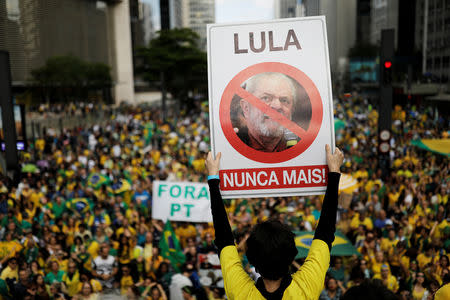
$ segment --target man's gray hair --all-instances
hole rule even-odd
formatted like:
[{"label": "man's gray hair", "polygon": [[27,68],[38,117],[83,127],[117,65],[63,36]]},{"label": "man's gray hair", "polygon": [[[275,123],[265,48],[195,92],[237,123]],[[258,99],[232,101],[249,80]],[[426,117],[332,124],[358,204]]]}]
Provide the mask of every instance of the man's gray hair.
[{"label": "man's gray hair", "polygon": [[253,76],[248,79],[242,84],[242,88],[243,88],[251,93],[255,91],[260,80],[267,77],[270,77],[275,80],[287,80],[287,81],[291,88],[294,103],[296,103],[297,97],[296,88],[293,82],[292,78],[282,73],[276,72],[263,72],[265,73],[260,73]]}]

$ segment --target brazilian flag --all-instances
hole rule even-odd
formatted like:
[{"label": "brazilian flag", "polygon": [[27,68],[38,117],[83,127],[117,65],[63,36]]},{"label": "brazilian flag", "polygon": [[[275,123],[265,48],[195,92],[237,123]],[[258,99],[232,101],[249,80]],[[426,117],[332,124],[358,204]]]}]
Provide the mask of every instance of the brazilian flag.
[{"label": "brazilian flag", "polygon": [[145,124],[145,144],[146,146],[150,144],[155,126],[154,126],[153,122],[149,122]]},{"label": "brazilian flag", "polygon": [[108,185],[112,182],[111,181],[109,177],[102,174],[96,173],[91,173],[88,178],[87,183],[88,186],[93,188],[97,190],[98,189],[103,185]]},{"label": "brazilian flag", "polygon": [[179,271],[179,266],[185,262],[186,260],[185,256],[182,250],[178,239],[176,236],[172,226],[169,220],[165,223],[163,234],[160,241],[159,246],[161,250],[161,256],[170,260],[171,263],[177,272]]},{"label": "brazilian flag", "polygon": [[126,192],[131,190],[132,188],[131,184],[128,180],[124,179],[119,179],[118,181],[111,186],[111,188],[114,194],[122,194]]},{"label": "brazilian flag", "polygon": [[450,139],[417,139],[411,141],[411,144],[424,150],[440,154],[449,157],[450,155]]},{"label": "brazilian flag", "polygon": [[[332,245],[331,255],[338,256],[350,256],[354,255],[361,256],[361,255],[348,239],[345,235],[338,231],[335,234],[335,239]],[[296,235],[295,242],[298,252],[296,259],[300,258],[304,258],[307,256],[314,237],[314,232],[301,231],[299,232],[294,232]]]},{"label": "brazilian flag", "polygon": [[87,198],[83,197],[81,198],[75,198],[71,199],[66,202],[66,206],[69,210],[76,211],[81,214],[83,214],[92,209],[93,207],[93,203]]}]

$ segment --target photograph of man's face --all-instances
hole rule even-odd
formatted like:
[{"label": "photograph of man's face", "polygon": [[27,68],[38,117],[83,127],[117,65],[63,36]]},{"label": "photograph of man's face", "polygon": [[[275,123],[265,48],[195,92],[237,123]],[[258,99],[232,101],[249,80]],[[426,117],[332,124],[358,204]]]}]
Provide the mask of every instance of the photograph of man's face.
[{"label": "photograph of man's face", "polygon": [[[290,77],[284,74],[275,72],[266,72],[252,76],[242,84],[242,87],[254,96],[274,110],[288,119],[293,121],[306,130],[309,125],[311,114],[311,105],[308,97],[302,86]],[[278,152],[283,151],[296,144],[301,139],[288,130],[245,99],[235,96],[233,99],[231,109],[231,118],[234,129],[240,139],[246,144],[256,150],[266,152]]]}]

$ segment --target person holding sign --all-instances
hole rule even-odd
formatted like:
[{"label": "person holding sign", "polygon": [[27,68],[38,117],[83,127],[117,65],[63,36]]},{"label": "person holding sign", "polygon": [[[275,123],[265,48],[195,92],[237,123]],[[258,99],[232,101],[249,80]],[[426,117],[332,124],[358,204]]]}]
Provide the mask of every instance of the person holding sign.
[{"label": "person holding sign", "polygon": [[223,276],[225,289],[228,299],[318,299],[324,285],[325,275],[328,269],[330,260],[330,253],[334,237],[338,199],[338,188],[340,176],[340,170],[344,157],[342,153],[337,147],[334,154],[331,153],[330,145],[326,145],[326,153],[328,168],[328,184],[320,219],[307,257],[302,267],[294,274],[289,274],[289,268],[298,253],[295,244],[295,236],[287,226],[275,220],[269,220],[255,226],[246,242],[246,254],[249,261],[261,275],[256,284],[252,280],[244,270],[235,245],[233,236],[219,189],[219,170],[221,154],[219,152],[214,160],[210,152],[205,162],[208,173],[208,181],[211,198],[211,207],[216,238],[215,242],[218,249]]},{"label": "person holding sign", "polygon": [[[239,138],[246,144],[256,150],[267,152],[278,152],[283,151],[293,145],[288,145],[285,135],[285,130],[283,126],[276,121],[272,119],[263,112],[244,99],[240,99],[240,108],[242,111],[245,126],[237,131]],[[243,84],[243,88],[266,104],[287,119],[291,120],[296,99],[296,89],[292,80],[284,74],[275,72],[264,72],[251,77]]]}]

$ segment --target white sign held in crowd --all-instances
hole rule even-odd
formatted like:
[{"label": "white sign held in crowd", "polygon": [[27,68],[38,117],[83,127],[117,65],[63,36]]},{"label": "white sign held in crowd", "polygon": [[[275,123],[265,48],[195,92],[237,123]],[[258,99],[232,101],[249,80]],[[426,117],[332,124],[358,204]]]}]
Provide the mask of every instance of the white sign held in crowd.
[{"label": "white sign held in crowd", "polygon": [[220,176],[220,186],[223,198],[322,194],[326,191],[327,177],[325,145],[330,144],[334,150],[334,131],[332,95],[326,31],[325,17],[310,17],[304,18],[233,24],[208,24],[208,52],[209,98],[211,141],[214,154],[222,152]]},{"label": "white sign held in crowd", "polygon": [[208,185],[204,183],[182,182],[154,181],[153,184],[152,211],[152,218],[157,219],[166,220],[194,222],[212,222],[212,217],[210,207],[210,198]]}]

